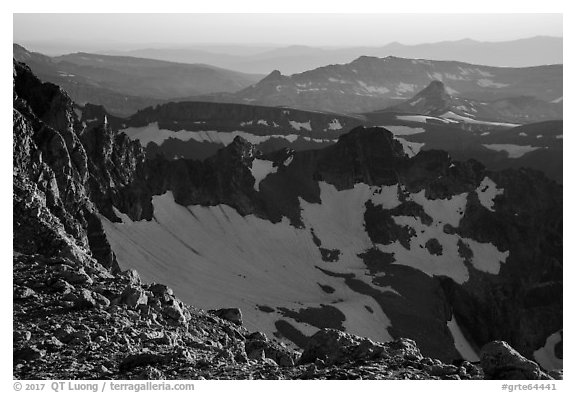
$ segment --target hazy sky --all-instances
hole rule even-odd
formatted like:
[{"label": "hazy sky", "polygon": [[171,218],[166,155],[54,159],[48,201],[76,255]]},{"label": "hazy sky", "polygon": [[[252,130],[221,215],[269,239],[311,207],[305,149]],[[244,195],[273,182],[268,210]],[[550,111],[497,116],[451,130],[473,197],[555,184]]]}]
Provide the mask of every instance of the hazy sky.
[{"label": "hazy sky", "polygon": [[395,41],[410,44],[469,38],[482,41],[503,41],[540,35],[562,36],[562,14],[556,14],[14,14],[13,21],[14,41],[23,43],[38,42],[66,44],[75,47],[84,46],[88,49],[98,49],[133,48],[152,45],[161,46],[177,46],[202,43],[276,44],[281,45],[350,46],[379,46]]}]

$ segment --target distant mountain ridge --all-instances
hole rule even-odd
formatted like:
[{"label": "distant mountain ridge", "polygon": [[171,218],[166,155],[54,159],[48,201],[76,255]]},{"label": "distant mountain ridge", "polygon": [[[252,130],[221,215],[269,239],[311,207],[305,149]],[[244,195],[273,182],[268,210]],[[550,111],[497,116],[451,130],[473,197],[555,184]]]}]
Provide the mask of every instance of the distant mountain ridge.
[{"label": "distant mountain ridge", "polygon": [[289,76],[282,75],[277,69],[259,82],[236,93],[206,95],[195,99],[200,100],[245,103],[274,106],[287,106],[299,109],[328,111],[342,113],[358,113],[382,109],[410,98],[435,80],[443,81],[446,89],[451,95],[486,101],[521,96],[529,96],[549,102],[562,99],[562,65],[516,68],[489,67],[453,61],[440,61],[400,58],[391,56],[383,58],[362,56],[349,63],[322,67]]},{"label": "distant mountain ridge", "polygon": [[174,63],[156,60],[78,53],[55,57],[50,57],[37,53],[30,52],[18,44],[13,44],[14,59],[25,62],[43,80],[61,85],[77,103],[82,104],[87,102],[104,105],[110,111],[119,115],[129,115],[144,107],[180,97],[217,92],[233,92],[244,88],[261,79],[260,75],[243,74],[206,65],[195,65]]},{"label": "distant mountain ridge", "polygon": [[472,100],[464,97],[451,95],[444,83],[434,80],[427,87],[406,101],[382,110],[390,112],[411,113],[443,117],[472,125],[481,125],[485,123],[505,122],[512,123],[525,123],[563,119],[563,109],[562,102],[549,102],[530,96],[503,98],[493,101]]},{"label": "distant mountain ridge", "polygon": [[234,51],[218,48],[213,49],[205,47],[197,48],[155,48],[124,51],[109,51],[101,52],[107,54],[133,56],[188,63],[205,63],[245,72],[268,73],[275,68],[288,75],[332,64],[347,63],[362,55],[379,57],[394,56],[410,58],[423,58],[433,60],[451,60],[489,66],[524,67],[563,63],[563,37],[553,37],[539,36],[529,38],[499,42],[484,42],[468,39],[411,45],[392,43],[379,47],[324,48],[296,45],[266,50],[262,49],[259,54],[246,50],[246,54],[242,55],[240,46]]}]

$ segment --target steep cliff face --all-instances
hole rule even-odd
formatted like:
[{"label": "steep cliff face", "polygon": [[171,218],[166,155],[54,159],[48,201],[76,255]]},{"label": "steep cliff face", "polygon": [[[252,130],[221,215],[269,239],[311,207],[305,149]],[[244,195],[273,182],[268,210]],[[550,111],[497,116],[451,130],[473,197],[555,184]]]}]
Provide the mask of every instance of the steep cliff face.
[{"label": "steep cliff face", "polygon": [[[130,192],[123,193],[121,198],[116,196],[126,187],[138,178],[143,161],[143,153],[139,144],[132,142],[124,135],[116,135],[105,123],[87,125],[79,121],[73,103],[65,92],[55,85],[40,82],[24,64],[14,62],[13,73],[14,77],[13,146],[14,186],[15,250],[42,253],[56,253],[62,251],[57,247],[41,244],[43,237],[32,236],[33,231],[61,227],[61,235],[82,252],[93,255],[101,264],[116,271],[119,267],[104,235],[97,208],[112,218],[111,201],[120,206],[129,205]],[[28,217],[31,205],[37,205],[37,217]]]}]

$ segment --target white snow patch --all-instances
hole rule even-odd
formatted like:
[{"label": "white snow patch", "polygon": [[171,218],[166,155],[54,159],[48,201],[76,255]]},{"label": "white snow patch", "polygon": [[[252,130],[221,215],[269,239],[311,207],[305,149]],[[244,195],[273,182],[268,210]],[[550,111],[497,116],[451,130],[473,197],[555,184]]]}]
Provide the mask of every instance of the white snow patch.
[{"label": "white snow patch", "polygon": [[519,158],[528,153],[539,149],[541,147],[535,147],[528,145],[526,146],[510,144],[483,144],[483,146],[491,150],[498,151],[503,151],[507,153],[509,158]]},{"label": "white snow patch", "polygon": [[416,105],[423,100],[425,99],[422,97],[420,97],[414,101],[410,102],[409,104],[410,106],[414,106]]},{"label": "white snow patch", "polygon": [[414,92],[416,88],[416,85],[402,82],[400,82],[397,86],[395,90],[399,94],[410,92]]},{"label": "white snow patch", "polygon": [[472,251],[473,255],[471,263],[478,270],[492,274],[498,274],[500,269],[500,264],[505,262],[509,255],[509,251],[500,252],[497,247],[490,243],[481,243],[471,239],[462,239],[464,243],[466,243]]},{"label": "white snow patch", "polygon": [[[407,216],[395,216],[393,218],[396,224],[402,226],[407,226],[414,229],[416,235],[410,239],[409,249],[404,248],[399,241],[385,245],[376,245],[381,251],[394,254],[395,263],[412,267],[421,271],[430,276],[446,276],[451,278],[456,282],[461,284],[465,282],[469,279],[469,275],[468,270],[458,252],[458,236],[444,233],[443,229],[444,225],[434,221],[430,226],[424,225],[419,218]],[[426,242],[433,238],[437,239],[442,247],[442,255],[431,255],[425,247]]]},{"label": "white snow patch", "polygon": [[477,82],[477,83],[480,87],[484,87],[501,88],[509,86],[508,84],[500,83],[492,81],[494,80],[486,79],[479,79]]},{"label": "white snow patch", "polygon": [[449,123],[454,121],[437,117],[422,115],[396,115],[397,120],[407,121],[411,121],[425,123],[429,120],[433,120],[438,121],[445,123]]},{"label": "white snow patch", "polygon": [[455,347],[464,360],[472,362],[476,362],[480,360],[476,352],[472,347],[468,341],[464,336],[453,314],[451,320],[447,322],[447,326],[451,333],[455,343]]},{"label": "white snow patch", "polygon": [[292,162],[294,157],[295,156],[291,155],[283,162],[283,164],[285,167],[289,166]]},{"label": "white snow patch", "polygon": [[397,193],[397,186],[387,187],[372,187],[362,183],[355,184],[352,189],[338,191],[334,186],[323,182],[319,182],[321,203],[309,203],[301,199],[302,219],[307,228],[313,228],[315,233],[324,248],[341,250],[340,261],[330,269],[345,272],[347,268],[361,268],[364,264],[357,255],[372,247],[372,243],[364,227],[365,202],[370,200],[386,209],[396,207],[399,203]]},{"label": "white snow patch", "polygon": [[489,72],[481,70],[481,69],[476,68],[475,71],[480,75],[486,77],[493,77],[494,75]]},{"label": "white snow patch", "polygon": [[339,130],[343,128],[338,119],[333,119],[328,125],[328,129],[331,130]]},{"label": "white snow patch", "polygon": [[401,143],[404,151],[409,157],[412,157],[419,153],[422,148],[425,144],[426,143],[420,143],[416,142],[408,141],[403,138],[396,137],[395,139]]},{"label": "white snow patch", "polygon": [[305,137],[307,136],[303,137],[304,140],[309,142],[324,143],[332,143],[337,142],[337,139],[328,139]]},{"label": "white snow patch", "polygon": [[385,128],[391,132],[396,136],[403,135],[410,135],[422,133],[426,132],[424,128],[417,127],[401,126],[395,126],[390,125],[386,126],[379,126]]},{"label": "white snow patch", "polygon": [[448,223],[454,227],[458,227],[466,207],[468,193],[457,194],[448,199],[428,199],[425,195],[425,190],[423,190],[418,193],[412,193],[409,198],[423,207],[425,212],[436,222],[443,225]]},{"label": "white snow patch", "polygon": [[451,95],[456,95],[460,93],[456,90],[446,85],[445,84],[445,88],[447,92]]},{"label": "white snow patch", "polygon": [[563,97],[559,97],[559,98],[552,100],[551,103],[559,103],[563,101]]},{"label": "white snow patch", "polygon": [[538,139],[544,138],[543,137],[543,135],[540,134],[535,137]]},{"label": "white snow patch", "polygon": [[441,117],[461,121],[465,123],[474,124],[491,125],[495,126],[508,127],[514,127],[519,126],[519,124],[496,122],[482,121],[459,115],[451,111],[449,111],[441,115]]},{"label": "white snow patch", "polygon": [[256,157],[252,162],[250,170],[255,180],[254,188],[256,191],[260,191],[259,188],[260,182],[266,178],[269,174],[276,173],[278,169],[272,161],[257,159]]},{"label": "white snow patch", "polygon": [[563,139],[563,135],[561,133],[560,135],[556,135],[556,139]]},{"label": "white snow patch", "polygon": [[479,199],[481,204],[489,210],[494,212],[494,200],[496,196],[504,193],[504,190],[497,188],[496,183],[488,177],[485,177],[480,184],[476,190]]},{"label": "white snow patch", "polygon": [[366,91],[370,93],[383,94],[390,92],[391,91],[387,88],[383,86],[372,86],[362,81],[358,81],[358,84],[362,86]]},{"label": "white snow patch", "polygon": [[302,129],[305,129],[309,131],[312,131],[310,121],[306,122],[303,122],[289,121],[289,123],[292,127],[293,128],[298,131]]},{"label": "white snow patch", "polygon": [[444,73],[444,77],[449,80],[464,80],[467,79],[462,76],[448,73]]},{"label": "white snow patch", "polygon": [[253,120],[251,120],[247,122],[242,122],[241,121],[240,126],[245,127],[243,126],[251,125],[253,124]]},{"label": "white snow patch", "polygon": [[527,134],[525,132],[521,132],[517,135],[524,137],[527,137]]},{"label": "white snow patch", "polygon": [[282,138],[287,140],[291,143],[298,139],[298,135],[293,134],[283,135],[268,135],[262,136],[256,135],[242,131],[222,132],[213,130],[205,131],[188,131],[186,130],[174,131],[163,129],[159,129],[157,121],[142,127],[132,127],[120,130],[126,134],[131,140],[139,140],[142,145],[145,146],[152,142],[160,146],[168,139],[177,139],[184,141],[194,140],[198,142],[205,142],[221,144],[226,146],[232,142],[238,135],[255,145],[262,143],[272,138]]},{"label": "white snow patch", "polygon": [[261,120],[263,119],[259,120],[258,120],[257,124],[260,125],[262,125],[269,126],[268,122],[265,120]]},{"label": "white snow patch", "polygon": [[[444,233],[444,225],[449,224],[457,228],[459,224],[467,203],[467,193],[456,195],[449,199],[441,199],[431,200],[426,198],[424,189],[420,193],[410,194],[409,199],[423,206],[424,210],[432,219],[432,225],[426,225],[418,218],[407,216],[397,216],[393,217],[396,224],[413,228],[415,236],[411,238],[409,250],[405,248],[398,241],[385,245],[377,245],[384,252],[394,253],[395,263],[413,267],[431,276],[442,275],[450,277],[456,282],[461,284],[467,281],[469,277],[469,272],[458,250],[458,243],[460,239],[468,245],[473,253],[472,264],[475,268],[492,274],[497,274],[501,263],[505,262],[509,252],[500,252],[494,245],[487,243],[480,243],[470,239],[462,239],[457,235]],[[442,245],[442,255],[431,255],[425,247],[426,242],[431,239],[436,239]]]},{"label": "white snow patch", "polygon": [[549,371],[563,368],[563,359],[557,357],[555,353],[554,348],[562,339],[562,331],[559,331],[549,336],[546,341],[544,347],[540,348],[533,353],[534,358],[539,365],[546,370]]},{"label": "white snow patch", "polygon": [[442,74],[438,72],[434,72],[432,75],[432,78],[439,81],[443,81],[443,74]]},{"label": "white snow patch", "polygon": [[331,82],[343,84],[349,83],[348,81],[335,78],[330,77],[327,79]]}]

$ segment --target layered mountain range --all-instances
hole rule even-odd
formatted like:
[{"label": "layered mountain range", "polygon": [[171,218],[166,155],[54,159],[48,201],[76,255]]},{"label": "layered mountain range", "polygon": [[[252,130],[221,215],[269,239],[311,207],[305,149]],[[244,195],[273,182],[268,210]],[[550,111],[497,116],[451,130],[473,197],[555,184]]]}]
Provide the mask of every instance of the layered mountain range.
[{"label": "layered mountain range", "polygon": [[503,42],[481,42],[469,39],[413,45],[407,45],[395,42],[379,47],[324,48],[296,45],[281,48],[236,46],[222,45],[170,48],[153,48],[124,51],[107,51],[106,54],[148,58],[187,63],[205,63],[245,72],[267,73],[274,69],[278,69],[283,73],[289,75],[324,66],[328,64],[340,64],[347,63],[363,55],[379,57],[394,56],[409,58],[421,58],[435,60],[453,60],[475,64],[495,66],[522,67],[562,63],[562,38],[542,36]]},{"label": "layered mountain range", "polygon": [[[230,103],[190,102],[170,103],[147,108],[127,118],[119,118],[109,115],[104,108],[91,105],[76,108],[80,119],[87,124],[107,122],[112,129],[125,133],[130,139],[140,141],[150,159],[159,155],[169,159],[206,159],[219,149],[230,144],[236,136],[240,136],[256,146],[263,154],[284,148],[299,151],[315,149],[336,143],[339,136],[361,125],[368,127],[377,126],[386,127],[404,146],[412,156],[422,150],[441,149],[450,153],[452,157],[463,160],[475,158],[491,169],[501,169],[527,167],[539,170],[555,181],[562,183],[562,120],[539,121],[545,119],[562,119],[562,104],[550,104],[534,99],[526,99],[526,105],[514,106],[512,111],[501,103],[514,101],[505,99],[493,103],[452,96],[442,82],[433,81],[424,89],[402,103],[382,110],[355,115],[341,115],[333,113]],[[527,121],[538,121],[527,125],[517,124]]]},{"label": "layered mountain range", "polygon": [[491,101],[528,96],[548,102],[560,102],[562,98],[562,65],[555,65],[521,68],[489,67],[453,61],[441,61],[409,59],[390,56],[383,58],[362,56],[349,63],[325,66],[289,76],[283,75],[278,71],[274,71],[254,85],[232,94],[219,94],[201,98],[214,100],[275,106],[288,106],[300,109],[319,110],[343,113],[357,113],[382,109],[411,97],[435,80],[443,81],[449,94],[461,96],[476,100]]},{"label": "layered mountain range", "polygon": [[218,92],[234,92],[250,85],[261,79],[260,75],[246,74],[201,64],[184,64],[155,60],[130,57],[108,56],[85,53],[77,53],[52,57],[28,51],[20,45],[13,44],[14,58],[29,65],[36,75],[43,80],[58,84],[63,87],[78,104],[88,103],[105,105],[109,112],[119,115],[129,115],[147,106],[186,96]]},{"label": "layered mountain range", "polygon": [[[268,119],[262,119],[264,108],[196,104],[197,115],[183,116],[181,107],[173,104],[143,111],[131,118],[134,127],[157,122],[157,129],[177,122],[216,121],[223,112],[234,111],[243,122],[265,120],[270,127],[300,127],[302,132],[337,133],[337,142],[323,148],[261,151],[240,133],[204,161],[145,154],[139,142],[114,129],[123,122],[90,105],[82,108],[102,115],[89,120],[58,86],[42,83],[24,66],[14,62],[14,248],[19,281],[18,298],[28,307],[41,295],[52,315],[95,315],[91,307],[104,310],[98,318],[112,318],[128,332],[105,370],[121,365],[119,377],[140,366],[162,367],[175,359],[177,364],[190,364],[190,357],[181,352],[152,356],[143,348],[172,340],[139,335],[141,317],[163,326],[162,337],[172,337],[171,329],[186,321],[186,334],[176,332],[177,348],[202,348],[201,358],[220,350],[213,359],[235,359],[236,343],[246,350],[249,340],[264,342],[259,357],[294,365],[295,352],[267,338],[246,338],[252,330],[305,350],[300,362],[314,361],[323,352],[314,347],[326,328],[340,337],[336,342],[361,343],[347,333],[383,342],[409,338],[389,347],[361,344],[373,359],[400,347],[407,359],[437,358],[444,362],[481,359],[480,347],[494,340],[506,340],[523,355],[549,369],[560,368],[562,332],[562,187],[535,170],[526,169],[492,172],[476,161],[456,161],[443,150],[421,150],[417,155],[385,128],[356,126],[356,118],[321,115],[307,119],[308,113],[279,109]],[[54,334],[59,342],[88,334],[92,346],[108,341],[90,325],[66,327],[64,320],[39,324],[40,310],[25,309],[15,317],[18,326],[34,335],[32,349],[27,332],[16,338],[19,359],[28,359],[18,370],[21,375],[34,375],[47,353],[56,357],[63,346],[38,340],[38,332],[60,324],[67,335]],[[226,329],[221,321],[207,318],[205,313],[187,309],[175,296],[202,309],[241,308],[246,331],[228,330],[227,340],[217,336]],[[117,278],[125,268],[136,268],[146,284],[139,283],[131,272]],[[51,278],[34,286],[28,274],[43,277],[41,271]],[[159,281],[169,285],[175,292],[151,286]],[[120,351],[144,351],[122,359]],[[411,345],[418,346],[418,356],[408,354]],[[215,369],[214,364],[198,365],[194,368]],[[220,347],[206,343],[217,337]]]}]

